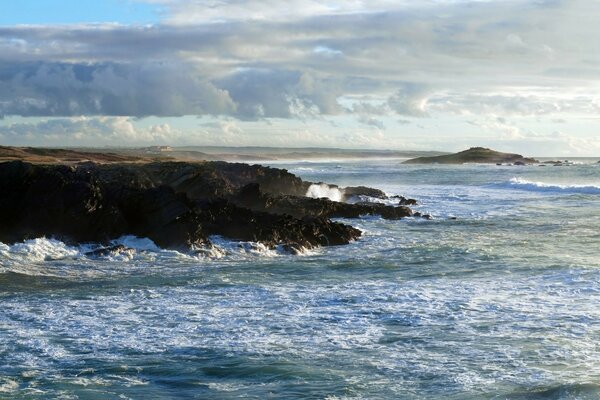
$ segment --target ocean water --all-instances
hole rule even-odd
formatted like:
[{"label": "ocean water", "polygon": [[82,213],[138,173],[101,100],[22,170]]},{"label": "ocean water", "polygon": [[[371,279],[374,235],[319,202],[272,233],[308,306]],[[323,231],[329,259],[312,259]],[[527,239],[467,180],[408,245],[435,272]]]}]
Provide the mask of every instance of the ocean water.
[{"label": "ocean water", "polygon": [[346,221],[365,231],[362,239],[347,246],[323,248],[293,256],[247,243],[239,244],[216,238],[217,250],[195,255],[162,250],[144,238],[118,238],[134,250],[93,259],[83,255],[88,247],[72,247],[48,237],[11,245],[0,244],[0,399],[268,399],[600,399],[600,165],[587,160],[569,167],[404,165],[392,160],[317,163],[277,163],[306,179],[345,185],[367,185],[420,200],[417,210],[434,215],[433,221],[417,219],[387,221],[374,217]]}]

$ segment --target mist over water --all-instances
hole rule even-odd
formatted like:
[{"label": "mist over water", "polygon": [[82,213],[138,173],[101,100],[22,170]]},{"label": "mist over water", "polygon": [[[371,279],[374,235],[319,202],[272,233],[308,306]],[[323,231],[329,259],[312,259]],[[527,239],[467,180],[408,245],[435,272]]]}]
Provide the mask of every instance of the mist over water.
[{"label": "mist over water", "polygon": [[[419,200],[416,210],[434,215],[434,220],[411,219],[388,221],[373,217],[344,221],[362,229],[364,237],[348,246],[323,248],[295,256],[246,243],[241,245],[217,238],[215,251],[192,255],[162,250],[143,239],[127,237],[118,240],[133,249],[125,253],[92,258],[85,255],[87,247],[73,247],[49,238],[0,247],[0,398],[128,398],[135,399],[226,398],[431,399],[591,399],[600,397],[600,189],[600,165],[591,163],[560,167],[465,165],[461,166],[403,165],[396,161],[276,164],[308,180],[347,186],[367,185]],[[329,188],[317,187],[314,197],[330,197]]]}]

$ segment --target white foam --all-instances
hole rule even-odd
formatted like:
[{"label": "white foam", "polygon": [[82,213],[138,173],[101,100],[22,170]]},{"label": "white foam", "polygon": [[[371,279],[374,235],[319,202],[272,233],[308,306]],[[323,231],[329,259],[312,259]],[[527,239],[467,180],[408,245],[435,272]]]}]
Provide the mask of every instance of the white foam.
[{"label": "white foam", "polygon": [[75,257],[80,254],[77,248],[68,246],[59,240],[43,238],[28,240],[22,243],[18,243],[11,246],[3,245],[0,248],[0,255],[11,259],[18,258],[23,258],[30,262],[39,262],[57,260]]},{"label": "white foam", "polygon": [[508,182],[499,184],[497,186],[530,191],[541,192],[553,192],[579,194],[600,194],[600,185],[584,185],[578,184],[568,185],[531,181],[518,177],[513,177]]},{"label": "white foam", "polygon": [[343,191],[336,187],[332,187],[326,184],[323,183],[319,184],[312,184],[308,189],[305,196],[313,198],[329,198],[330,200],[339,202],[343,200],[344,196]]},{"label": "white foam", "polygon": [[139,238],[135,236],[131,235],[125,235],[111,242],[115,244],[120,244],[126,247],[136,249],[134,250],[158,252],[162,250],[151,240],[147,238]]},{"label": "white foam", "polygon": [[[111,245],[124,245],[126,249],[119,249],[93,256],[87,254],[99,250],[106,249],[103,245],[91,243],[74,246],[70,246],[56,239],[39,238],[11,245],[7,245],[0,242],[0,272],[10,271],[34,275],[66,274],[59,266],[51,266],[45,262],[62,260],[99,259],[110,261],[128,262],[134,260],[140,260],[151,261],[159,259],[163,260],[185,260],[190,261],[212,259],[243,259],[249,257],[276,257],[293,254],[303,256],[315,255],[318,250],[302,248],[292,251],[285,246],[281,245],[271,248],[261,243],[230,240],[217,236],[210,237],[211,244],[191,248],[189,252],[181,252],[174,250],[161,249],[151,239],[132,236],[123,236],[110,242]],[[76,271],[67,268],[68,273]],[[78,269],[77,274],[84,273]]]},{"label": "white foam", "polygon": [[15,381],[7,378],[0,378],[0,393],[11,393],[15,392],[19,388],[19,384]]},{"label": "white foam", "polygon": [[292,252],[283,245],[279,245],[274,248],[270,248],[262,243],[257,242],[237,241],[224,238],[222,236],[214,235],[209,238],[213,246],[209,250],[210,254],[215,254],[215,258],[221,258],[226,256],[230,256],[234,258],[248,256],[275,257],[293,254],[297,256],[308,256],[317,254],[318,250],[316,249],[308,249],[304,247],[296,248],[297,252]]}]

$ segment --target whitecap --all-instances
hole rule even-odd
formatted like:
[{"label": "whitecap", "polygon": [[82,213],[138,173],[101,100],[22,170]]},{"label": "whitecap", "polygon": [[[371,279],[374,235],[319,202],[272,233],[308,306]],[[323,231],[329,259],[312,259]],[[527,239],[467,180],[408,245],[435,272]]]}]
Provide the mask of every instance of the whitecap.
[{"label": "whitecap", "polygon": [[59,240],[43,238],[36,238],[9,246],[3,244],[0,248],[0,255],[13,259],[22,259],[29,262],[38,262],[59,260],[78,256],[80,254],[78,249],[67,245]]},{"label": "whitecap", "polygon": [[600,194],[600,185],[590,185],[574,184],[570,185],[550,183],[531,181],[518,177],[513,177],[507,182],[496,184],[496,187],[531,191],[538,192],[564,193],[575,194]]},{"label": "whitecap", "polygon": [[18,390],[19,386],[18,382],[15,381],[7,378],[0,378],[0,393],[13,393]]},{"label": "whitecap", "polygon": [[162,250],[151,240],[147,238],[141,238],[131,235],[125,235],[111,242],[116,245],[120,244],[126,247],[141,251],[149,251],[158,252]]}]

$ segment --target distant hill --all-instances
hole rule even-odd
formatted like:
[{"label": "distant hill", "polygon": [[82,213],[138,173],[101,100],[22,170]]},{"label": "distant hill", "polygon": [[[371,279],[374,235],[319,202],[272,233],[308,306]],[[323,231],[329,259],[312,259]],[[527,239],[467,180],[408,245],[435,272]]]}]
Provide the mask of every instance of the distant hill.
[{"label": "distant hill", "polygon": [[510,153],[504,153],[481,147],[474,147],[467,150],[453,154],[430,157],[419,157],[405,161],[406,164],[430,164],[434,163],[443,164],[485,163],[521,163],[525,164],[538,163],[539,161],[535,159],[523,157],[522,155]]},{"label": "distant hill", "polygon": [[19,160],[35,163],[73,163],[85,161],[91,161],[99,163],[170,161],[198,162],[203,161],[254,162],[266,162],[284,160],[323,160],[342,159],[407,158],[423,156],[435,156],[448,153],[428,151],[365,150],[312,148],[297,148],[241,147],[183,147],[157,146],[133,148],[123,147],[108,148],[88,147],[64,149],[0,146],[0,162],[4,161]]},{"label": "distant hill", "polygon": [[134,156],[116,154],[114,153],[89,152],[64,149],[36,148],[28,147],[20,147],[0,146],[0,162],[17,160],[26,161],[34,163],[64,163],[88,161],[103,163],[126,162],[134,162],[141,161],[142,158]]}]

